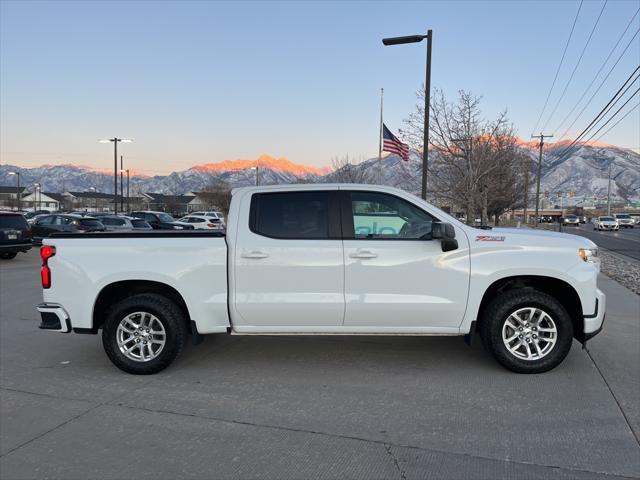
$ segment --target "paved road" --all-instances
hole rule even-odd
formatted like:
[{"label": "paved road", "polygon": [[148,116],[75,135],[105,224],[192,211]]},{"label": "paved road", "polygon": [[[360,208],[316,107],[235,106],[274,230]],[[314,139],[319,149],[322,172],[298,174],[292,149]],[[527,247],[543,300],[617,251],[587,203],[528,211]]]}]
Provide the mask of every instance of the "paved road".
[{"label": "paved road", "polygon": [[580,235],[590,239],[603,248],[628,256],[636,260],[640,260],[640,226],[630,229],[622,229],[617,232],[603,231],[593,231],[593,224],[586,224],[579,227],[563,227],[563,232]]},{"label": "paved road", "polygon": [[477,344],[468,349],[459,338],[359,337],[210,337],[197,347],[190,346],[172,368],[152,377],[127,376],[109,364],[97,336],[67,335],[39,331],[34,305],[40,300],[36,252],[0,264],[0,478],[241,478],[499,478],[640,478],[640,379],[637,373],[640,362],[640,297],[604,277],[600,281],[610,300],[605,331],[590,342],[589,354],[576,344],[564,363],[552,372],[535,376],[515,375],[499,367]]}]

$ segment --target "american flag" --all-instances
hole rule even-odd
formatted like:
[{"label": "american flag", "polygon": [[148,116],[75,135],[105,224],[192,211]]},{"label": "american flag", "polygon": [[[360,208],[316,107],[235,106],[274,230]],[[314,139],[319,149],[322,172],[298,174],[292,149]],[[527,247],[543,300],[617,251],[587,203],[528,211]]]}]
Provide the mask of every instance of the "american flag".
[{"label": "american flag", "polygon": [[383,123],[383,151],[398,154],[404,161],[408,161],[409,153],[409,146],[406,144],[401,142],[398,138],[394,136],[388,128]]}]

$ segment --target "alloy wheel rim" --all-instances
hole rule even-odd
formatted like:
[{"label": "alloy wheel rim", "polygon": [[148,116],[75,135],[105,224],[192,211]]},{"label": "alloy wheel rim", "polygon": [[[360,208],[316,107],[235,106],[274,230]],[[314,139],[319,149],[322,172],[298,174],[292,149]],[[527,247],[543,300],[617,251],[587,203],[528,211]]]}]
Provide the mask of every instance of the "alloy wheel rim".
[{"label": "alloy wheel rim", "polygon": [[503,323],[502,332],[502,339],[505,346],[512,355],[519,359],[527,361],[535,361],[546,357],[553,349],[557,341],[557,327],[551,316],[541,309],[534,307],[525,307],[512,312]]},{"label": "alloy wheel rim", "polygon": [[116,335],[117,344],[120,351],[126,358],[138,362],[148,362],[156,358],[163,351],[166,341],[166,333],[162,322],[155,316],[148,312],[134,312],[124,317],[120,322],[117,328]]}]

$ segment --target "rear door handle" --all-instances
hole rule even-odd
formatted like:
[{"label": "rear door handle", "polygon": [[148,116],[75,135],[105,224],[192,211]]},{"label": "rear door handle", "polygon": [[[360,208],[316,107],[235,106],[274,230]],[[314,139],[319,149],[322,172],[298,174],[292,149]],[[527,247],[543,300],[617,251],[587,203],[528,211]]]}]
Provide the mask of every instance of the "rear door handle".
[{"label": "rear door handle", "polygon": [[350,257],[353,258],[366,259],[375,258],[379,255],[371,251],[367,250],[358,250],[355,252],[350,254]]},{"label": "rear door handle", "polygon": [[267,258],[268,254],[265,253],[260,251],[250,251],[252,252],[247,252],[242,254],[241,256],[242,258],[253,259],[260,259]]}]

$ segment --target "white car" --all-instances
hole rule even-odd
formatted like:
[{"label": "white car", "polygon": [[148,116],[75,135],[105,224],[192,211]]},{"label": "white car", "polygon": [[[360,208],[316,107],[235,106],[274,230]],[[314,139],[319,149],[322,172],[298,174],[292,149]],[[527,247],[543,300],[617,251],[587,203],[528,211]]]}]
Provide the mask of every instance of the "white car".
[{"label": "white car", "polygon": [[201,229],[219,231],[225,231],[225,226],[224,221],[216,217],[200,215],[191,214],[181,218],[178,221],[182,223],[186,223],[193,226],[196,229]]},{"label": "white car", "polygon": [[571,215],[566,215],[563,219],[563,224],[567,226],[571,225],[575,227],[579,227],[580,223],[580,219],[577,215],[569,214]]},{"label": "white car", "polygon": [[619,230],[619,226],[618,222],[615,217],[609,216],[600,216],[593,219],[594,230],[598,230],[600,231],[604,230],[617,231]]},{"label": "white car", "polygon": [[102,342],[109,359],[121,370],[136,374],[153,374],[169,366],[180,353],[189,334],[197,344],[203,334],[264,335],[408,335],[463,336],[469,344],[478,332],[485,347],[502,366],[519,373],[541,373],[558,366],[570,351],[574,337],[583,344],[602,329],[607,298],[597,287],[599,259],[596,245],[585,237],[541,230],[500,228],[480,229],[465,225],[411,193],[385,186],[345,184],[305,184],[239,188],[233,191],[227,232],[170,230],[125,234],[55,234],[45,240],[41,250],[44,303],[38,305],[42,329],[95,334],[102,329]]},{"label": "white car", "polygon": [[620,228],[634,228],[635,223],[631,216],[628,214],[614,214],[615,218],[617,221]]},{"label": "white car", "polygon": [[220,219],[224,224],[225,217],[223,213],[219,211],[199,211],[197,212],[192,212],[187,215],[190,216],[202,216],[216,218]]}]

